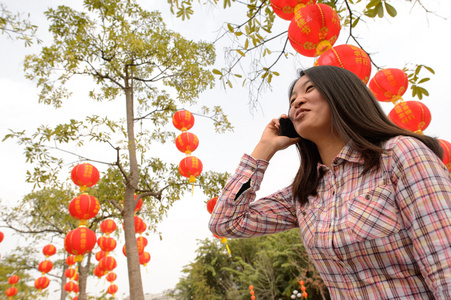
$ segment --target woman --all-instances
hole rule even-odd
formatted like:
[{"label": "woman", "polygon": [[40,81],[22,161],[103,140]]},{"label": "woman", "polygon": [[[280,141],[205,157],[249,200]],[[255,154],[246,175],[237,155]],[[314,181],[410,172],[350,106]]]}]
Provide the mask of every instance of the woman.
[{"label": "woman", "polygon": [[[266,127],[252,154],[243,156],[235,173],[227,182],[218,200],[209,224],[210,229],[215,235],[233,238],[245,238],[279,232],[299,227],[308,253],[327,286],[333,299],[451,299],[451,181],[449,172],[441,161],[441,149],[436,139],[403,130],[391,123],[371,93],[358,77],[345,69],[329,66],[317,66],[301,72],[300,77],[291,88],[289,117],[301,138],[291,138],[279,135],[279,119],[273,119]],[[264,198],[254,201],[270,159],[276,152],[295,144],[300,154],[300,167],[292,184]]]}]

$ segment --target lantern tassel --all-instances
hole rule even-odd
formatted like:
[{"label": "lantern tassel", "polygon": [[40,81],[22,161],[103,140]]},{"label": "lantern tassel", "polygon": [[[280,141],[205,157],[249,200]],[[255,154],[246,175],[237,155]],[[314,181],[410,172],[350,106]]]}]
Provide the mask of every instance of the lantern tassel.
[{"label": "lantern tassel", "polygon": [[231,256],[231,252],[229,247],[227,243],[227,238],[223,237],[222,239],[221,237],[221,243],[225,244],[227,251],[229,255],[230,256]]}]

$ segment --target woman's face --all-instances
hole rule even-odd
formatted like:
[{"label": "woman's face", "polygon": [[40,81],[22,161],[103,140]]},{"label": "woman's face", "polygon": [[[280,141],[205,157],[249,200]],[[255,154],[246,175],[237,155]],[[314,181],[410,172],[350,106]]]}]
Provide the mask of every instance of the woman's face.
[{"label": "woman's face", "polygon": [[327,138],[332,134],[331,125],[331,115],[329,105],[323,96],[306,75],[303,75],[295,84],[290,99],[290,107],[289,116],[293,123],[296,130],[300,136],[317,144],[322,139]]}]

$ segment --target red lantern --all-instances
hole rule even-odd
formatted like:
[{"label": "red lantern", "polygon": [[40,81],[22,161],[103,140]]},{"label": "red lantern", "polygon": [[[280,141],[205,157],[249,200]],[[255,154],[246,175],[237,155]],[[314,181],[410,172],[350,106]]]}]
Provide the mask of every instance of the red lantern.
[{"label": "red lantern", "polygon": [[100,269],[98,265],[94,270],[94,272],[93,272],[95,276],[97,276],[99,278],[105,275],[106,273],[106,271]]},{"label": "red lantern", "polygon": [[439,143],[443,150],[443,156],[442,160],[450,172],[451,172],[451,143],[445,140],[441,139],[439,139]]},{"label": "red lantern", "polygon": [[99,263],[98,268],[102,271],[111,271],[117,267],[117,263],[113,256],[107,256],[103,258],[99,261]]},{"label": "red lantern", "polygon": [[371,72],[371,61],[367,53],[361,49],[357,47],[352,45],[345,44],[343,45],[339,45],[332,48],[323,53],[317,60],[314,65],[330,65],[339,67],[344,68],[352,72],[356,75],[366,84],[368,83]]},{"label": "red lantern", "polygon": [[431,121],[431,114],[427,106],[422,103],[418,101],[404,101],[395,105],[395,106],[390,112],[388,116],[390,120],[398,126],[404,129],[421,134],[429,125]]},{"label": "red lantern", "polygon": [[173,116],[173,125],[178,129],[182,131],[186,131],[192,128],[194,124],[194,117],[191,112],[190,112],[186,110],[181,110],[176,112]]},{"label": "red lantern", "polygon": [[380,70],[376,73],[369,83],[368,87],[373,93],[375,97],[378,101],[385,102],[391,102],[395,103],[396,101],[400,100],[402,95],[406,92],[408,85],[408,79],[407,74],[403,71],[399,69],[393,68],[389,68]]},{"label": "red lantern", "polygon": [[113,251],[116,247],[117,244],[115,239],[110,237],[103,236],[98,239],[97,243],[102,250],[106,252],[108,252]]},{"label": "red lantern", "polygon": [[256,298],[253,294],[251,297],[251,300],[255,300]]},{"label": "red lantern", "polygon": [[100,226],[100,230],[105,234],[107,235],[115,231],[117,227],[117,226],[114,220],[110,219],[107,219],[103,221]]},{"label": "red lantern", "polygon": [[[141,255],[144,251],[145,246],[144,245],[142,241],[139,241],[137,240],[138,255]],[[124,245],[122,251],[125,257],[126,255],[127,257],[126,252],[126,245]]]},{"label": "red lantern", "polygon": [[137,216],[134,216],[135,232],[135,233],[139,233],[139,232],[141,229],[143,225],[141,225],[145,222],[139,217]]},{"label": "red lantern", "polygon": [[143,221],[141,224],[141,226],[137,232],[137,233],[141,234],[146,230],[147,226],[145,222]]},{"label": "red lantern", "polygon": [[70,266],[74,265],[76,263],[75,260],[75,256],[71,255],[67,257],[66,260],[66,264]]},{"label": "red lantern", "polygon": [[150,261],[151,257],[149,253],[147,252],[142,252],[144,253],[140,254],[139,259],[141,265],[146,266],[149,261]]},{"label": "red lantern", "polygon": [[309,5],[297,10],[296,11],[288,29],[288,37],[293,48],[302,55],[310,57],[319,56],[327,50],[331,48],[336,41],[339,35],[341,29],[340,20],[335,10],[328,5],[322,3]]},{"label": "red lantern", "polygon": [[[135,207],[134,212],[138,212],[142,207],[143,203],[143,199],[141,197],[137,202]],[[135,193],[134,198],[135,201],[137,197],[137,196]],[[124,202],[125,204],[125,200],[124,198]]]},{"label": "red lantern", "polygon": [[106,276],[106,280],[110,282],[112,282],[116,280],[117,279],[117,275],[113,272],[111,272]]},{"label": "red lantern", "polygon": [[76,256],[74,261],[83,261],[83,255],[92,251],[96,243],[96,237],[95,232],[85,227],[79,227],[73,230],[72,230],[66,235],[64,244],[67,252],[71,254]]},{"label": "red lantern", "polygon": [[69,293],[74,291],[76,283],[72,281],[68,281],[70,282],[65,283],[64,288],[65,291],[69,292]]},{"label": "red lantern", "polygon": [[82,163],[84,164],[79,164],[74,167],[71,172],[71,178],[74,183],[79,186],[80,186],[80,191],[84,191],[89,187],[93,186],[94,185],[98,182],[99,178],[99,173],[96,167],[88,163]]},{"label": "red lantern", "polygon": [[96,253],[95,257],[97,261],[99,261],[108,254],[104,251],[100,251]]},{"label": "red lantern", "polygon": [[148,242],[147,238],[143,237],[144,236],[139,236],[137,239],[137,243],[142,243],[145,248],[148,244]]},{"label": "red lantern", "polygon": [[43,275],[51,271],[53,267],[53,263],[51,261],[47,260],[43,261],[39,264],[38,269]]},{"label": "red lantern", "polygon": [[71,268],[67,268],[69,269],[66,269],[64,273],[67,278],[72,279],[75,275],[77,273],[75,269]]},{"label": "red lantern", "polygon": [[214,208],[217,202],[218,198],[219,197],[215,197],[211,199],[207,202],[207,209],[210,214],[212,214]]},{"label": "red lantern", "polygon": [[13,275],[8,278],[8,282],[11,286],[12,285],[16,284],[19,280],[20,279],[19,276],[15,275]]},{"label": "red lantern", "polygon": [[48,287],[50,282],[48,278],[44,276],[41,277],[37,279],[36,279],[34,284],[36,289],[40,290],[44,289]]},{"label": "red lantern", "polygon": [[15,296],[17,294],[18,290],[16,287],[12,287],[8,288],[5,292],[6,296],[11,297]]},{"label": "red lantern", "polygon": [[271,5],[273,10],[276,15],[285,20],[289,21],[293,19],[295,12],[295,11],[308,5],[315,4],[317,0],[271,0]]},{"label": "red lantern", "polygon": [[189,183],[194,183],[195,181],[195,177],[199,176],[201,174],[203,167],[202,162],[197,157],[191,156],[187,156],[180,161],[179,166],[179,171],[182,176],[189,178]]},{"label": "red lantern", "polygon": [[0,233],[0,244],[2,242],[4,238],[4,235],[1,231]]},{"label": "red lantern", "polygon": [[[137,203],[134,210],[135,212],[139,211],[142,207],[143,203],[143,199],[141,198],[140,198]],[[136,200],[137,196],[138,195],[134,195],[134,199]]]},{"label": "red lantern", "polygon": [[47,257],[51,256],[55,254],[57,249],[56,248],[56,247],[51,244],[47,245],[43,248],[43,254]]},{"label": "red lantern", "polygon": [[[72,200],[69,204],[69,211],[72,217],[78,220],[87,220],[95,217],[100,209],[99,201],[93,196],[83,193]],[[79,223],[86,225],[86,222]]]},{"label": "red lantern", "polygon": [[118,286],[114,284],[111,284],[108,288],[107,293],[108,293],[114,296],[114,295],[118,290]]},{"label": "red lantern", "polygon": [[199,144],[199,141],[196,135],[192,133],[185,131],[184,131],[176,138],[175,143],[178,150],[188,155],[189,155],[194,151],[196,150]]}]

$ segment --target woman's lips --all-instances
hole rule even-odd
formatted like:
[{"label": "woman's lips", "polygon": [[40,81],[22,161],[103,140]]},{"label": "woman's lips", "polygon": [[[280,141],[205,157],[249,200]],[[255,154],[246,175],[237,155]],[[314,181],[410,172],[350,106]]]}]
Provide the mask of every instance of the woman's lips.
[{"label": "woman's lips", "polygon": [[308,112],[308,110],[302,109],[298,111],[295,116],[295,119],[299,119],[304,117]]}]

